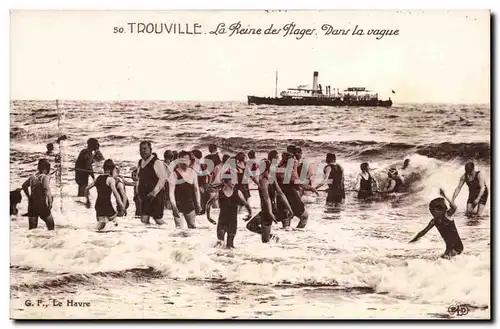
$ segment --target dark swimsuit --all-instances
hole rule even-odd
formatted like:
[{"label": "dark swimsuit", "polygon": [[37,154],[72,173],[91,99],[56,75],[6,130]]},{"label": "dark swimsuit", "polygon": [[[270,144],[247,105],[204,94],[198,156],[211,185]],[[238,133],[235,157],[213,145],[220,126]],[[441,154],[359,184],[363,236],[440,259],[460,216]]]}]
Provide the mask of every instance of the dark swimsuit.
[{"label": "dark swimsuit", "polygon": [[328,165],[331,169],[328,179],[332,182],[328,186],[328,193],[326,201],[328,203],[341,203],[344,198],[345,200],[345,194],[344,185],[342,181],[342,175],[341,177],[342,170],[338,164],[330,164]]},{"label": "dark swimsuit", "polygon": [[[245,199],[247,200],[250,198],[250,194],[248,182],[243,182],[245,174],[245,169],[239,168],[241,167],[236,166],[238,184],[235,185],[236,189],[241,191]],[[248,176],[247,179],[249,179]]]},{"label": "dark swimsuit", "polygon": [[230,234],[236,234],[237,228],[237,220],[238,208],[242,203],[238,194],[238,189],[233,189],[232,195],[228,197],[224,194],[222,188],[219,192],[219,203],[220,211],[217,228],[218,231],[224,231]]},{"label": "dark swimsuit", "polygon": [[112,217],[116,215],[116,212],[113,207],[111,201],[111,196],[112,190],[110,186],[108,186],[106,182],[108,177],[111,177],[107,175],[101,175],[96,178],[95,184],[97,191],[97,199],[95,204],[96,216],[99,217]]},{"label": "dark swimsuit", "polygon": [[85,196],[85,189],[88,185],[88,181],[90,174],[93,170],[92,165],[92,151],[88,149],[83,149],[80,153],[75,163],[75,168],[81,169],[83,170],[75,170],[75,180],[79,187],[78,192],[78,196]]},{"label": "dark swimsuit", "polygon": [[[466,179],[465,181],[469,188],[469,196],[467,202],[467,203],[472,204],[474,203],[478,196],[480,191],[480,186],[478,177],[479,171],[477,171],[473,179],[473,180],[470,181]],[[485,205],[487,201],[488,197],[488,189],[485,185],[485,189],[480,199],[479,204]]]},{"label": "dark swimsuit", "polygon": [[180,213],[188,214],[195,210],[195,204],[194,185],[186,182],[183,178],[181,174],[175,169],[175,173],[178,181],[184,181],[180,184],[176,184],[174,193],[177,207]]},{"label": "dark swimsuit", "polygon": [[361,174],[360,189],[358,192],[358,199],[365,199],[373,196],[372,184],[374,179],[372,178],[370,174],[368,174],[368,179],[365,179]]},{"label": "dark swimsuit", "polygon": [[147,195],[154,190],[159,179],[154,169],[154,165],[156,161],[159,161],[155,156],[143,167],[141,167],[141,160],[138,164],[138,174],[139,178],[138,195],[140,199],[141,216],[150,216],[154,219],[161,219],[164,213],[165,191],[164,186],[153,199]]},{"label": "dark swimsuit", "polygon": [[46,202],[46,197],[43,185],[43,178],[47,175],[43,174],[38,174],[31,177],[30,182],[31,192],[30,196],[28,200],[28,217],[39,217],[43,219],[51,215],[51,213]]},{"label": "dark swimsuit", "polygon": [[210,177],[208,173],[204,173],[207,171],[208,165],[204,163],[200,164],[200,171],[198,174],[198,183],[200,191],[200,198],[201,208],[202,214],[205,213],[207,203],[209,200],[210,196],[210,192],[208,188],[209,179]]},{"label": "dark swimsuit", "polygon": [[[277,173],[277,182],[286,198],[293,212],[293,216],[300,217],[305,213],[305,206],[301,198],[300,193],[298,189],[299,185],[294,183],[292,180],[285,184],[284,179],[284,173]],[[280,197],[276,202],[276,221],[283,221],[283,227],[287,227],[290,226],[290,220],[286,220],[285,211],[285,206]],[[275,198],[275,192],[273,196]]]},{"label": "dark swimsuit", "polygon": [[435,221],[435,225],[446,244],[446,253],[454,249],[459,255],[464,249],[461,239],[459,235],[454,221],[452,219],[451,221],[445,218],[445,219],[439,221]]}]

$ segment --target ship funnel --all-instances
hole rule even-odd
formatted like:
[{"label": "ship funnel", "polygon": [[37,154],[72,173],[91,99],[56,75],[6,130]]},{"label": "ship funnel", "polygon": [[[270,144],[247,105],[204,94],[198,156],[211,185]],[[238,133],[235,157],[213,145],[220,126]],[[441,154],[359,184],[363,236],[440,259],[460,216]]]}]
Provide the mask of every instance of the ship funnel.
[{"label": "ship funnel", "polygon": [[314,71],[313,76],[313,82],[312,89],[316,91],[317,89],[318,91],[318,72],[316,71]]}]

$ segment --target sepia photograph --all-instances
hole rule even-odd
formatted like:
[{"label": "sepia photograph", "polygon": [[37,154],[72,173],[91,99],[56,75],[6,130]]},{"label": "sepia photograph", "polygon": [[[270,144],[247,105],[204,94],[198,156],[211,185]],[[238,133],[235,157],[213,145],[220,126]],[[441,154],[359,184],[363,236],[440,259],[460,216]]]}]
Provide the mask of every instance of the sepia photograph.
[{"label": "sepia photograph", "polygon": [[20,10],[10,11],[10,318],[14,320],[94,319],[237,320],[491,320],[491,68],[491,12],[487,10],[215,10],[170,11]]}]

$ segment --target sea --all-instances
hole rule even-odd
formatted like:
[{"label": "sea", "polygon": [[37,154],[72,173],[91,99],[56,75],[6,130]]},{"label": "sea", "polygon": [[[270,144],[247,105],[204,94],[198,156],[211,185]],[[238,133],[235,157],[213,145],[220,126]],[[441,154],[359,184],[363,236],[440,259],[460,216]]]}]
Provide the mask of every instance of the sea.
[{"label": "sea", "polygon": [[[50,182],[54,203],[52,211],[57,228],[49,232],[42,220],[35,230],[28,230],[26,195],[18,207],[19,215],[10,219],[10,316],[17,319],[409,319],[489,319],[491,315],[491,239],[490,196],[482,217],[470,219],[465,216],[468,189],[465,185],[456,200],[458,208],[454,218],[465,251],[450,260],[440,258],[446,247],[435,227],[416,243],[408,243],[431,219],[427,204],[438,196],[441,187],[451,198],[468,161],[473,161],[484,176],[490,190],[491,147],[490,142],[491,113],[489,104],[396,104],[389,108],[250,106],[243,102],[102,101],[43,101],[17,100],[10,103],[10,191],[14,190],[36,171],[38,159],[46,157],[55,166],[54,158],[45,154],[47,143],[54,142],[62,134],[68,136],[60,148],[56,143],[55,153],[62,155],[62,175],[54,174]],[[96,231],[95,210],[86,208],[78,197],[74,178],[74,161],[90,137],[97,137],[104,158],[113,160],[127,177],[140,158],[139,143],[148,139],[161,160],[165,150],[202,150],[205,157],[210,143],[218,144],[220,154],[255,151],[259,160],[273,149],[283,152],[290,143],[302,148],[304,157],[320,172],[327,152],[335,153],[344,171],[347,193],[344,207],[335,213],[325,207],[326,193],[303,195],[309,219],[306,229],[296,229],[298,218],[292,220],[292,230],[284,230],[276,223],[273,228],[280,241],[263,245],[259,236],[247,230],[244,208],[239,215],[235,249],[215,248],[217,230],[204,216],[197,216],[197,229],[175,228],[171,211],[165,210],[166,225],[144,224],[134,217],[135,207],[132,201],[126,217],[118,219],[118,226],[108,225],[103,232]],[[359,202],[353,191],[361,162],[368,162],[381,187],[387,183],[387,171],[390,167],[401,168],[405,159],[410,159],[410,167],[403,172],[410,185],[410,192],[367,203]],[[249,201],[254,215],[259,211],[260,203],[257,191],[253,190]],[[94,164],[94,171],[103,171],[101,162]],[[128,197],[132,200],[133,190],[127,186]],[[90,199],[95,200],[96,192],[93,188]],[[212,212],[217,219],[218,208]]]}]

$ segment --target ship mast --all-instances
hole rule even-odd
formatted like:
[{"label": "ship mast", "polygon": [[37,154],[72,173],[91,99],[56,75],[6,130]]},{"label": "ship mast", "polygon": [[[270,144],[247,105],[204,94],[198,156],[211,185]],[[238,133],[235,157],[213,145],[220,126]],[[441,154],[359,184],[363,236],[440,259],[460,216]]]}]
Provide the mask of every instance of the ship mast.
[{"label": "ship mast", "polygon": [[276,75],[275,90],[275,98],[277,98],[277,93],[278,77],[278,70],[276,70]]}]

